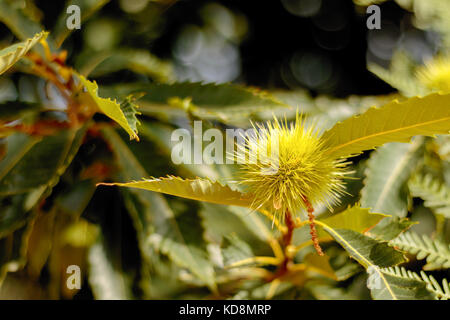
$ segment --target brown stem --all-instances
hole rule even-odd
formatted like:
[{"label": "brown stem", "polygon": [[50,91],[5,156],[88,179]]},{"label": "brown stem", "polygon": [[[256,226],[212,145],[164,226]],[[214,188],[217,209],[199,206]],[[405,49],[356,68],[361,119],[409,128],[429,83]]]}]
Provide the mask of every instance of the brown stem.
[{"label": "brown stem", "polygon": [[320,246],[318,239],[317,232],[314,219],[315,219],[313,212],[314,212],[314,208],[313,207],[309,201],[305,196],[301,196],[307,208],[307,210],[309,221],[311,239],[315,248],[317,253],[321,256],[325,255],[324,254]]}]

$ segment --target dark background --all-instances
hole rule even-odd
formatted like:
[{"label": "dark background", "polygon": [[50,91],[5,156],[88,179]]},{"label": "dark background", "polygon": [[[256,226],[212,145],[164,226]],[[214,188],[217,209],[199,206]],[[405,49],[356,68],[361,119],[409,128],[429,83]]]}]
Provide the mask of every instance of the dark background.
[{"label": "dark background", "polygon": [[[219,2],[226,6],[242,12],[249,20],[249,34],[242,44],[241,48],[243,77],[246,84],[264,87],[289,88],[288,84],[283,81],[280,70],[286,65],[293,54],[300,50],[306,50],[314,54],[326,56],[332,63],[338,74],[339,80],[337,86],[331,90],[321,89],[311,91],[316,92],[326,92],[338,96],[345,96],[351,94],[380,94],[394,91],[393,89],[368,71],[366,67],[367,34],[366,15],[356,14],[354,3],[350,0],[323,0],[319,14],[313,17],[300,17],[287,12],[280,0],[245,1],[236,0]],[[170,45],[181,27],[188,22],[193,22],[197,20],[196,13],[202,5],[209,1],[180,1],[168,13],[167,29],[165,34],[157,43],[156,48],[161,54],[166,55],[170,52]],[[332,19],[337,15],[342,16],[347,20],[344,28],[335,32],[327,32],[319,27],[321,22]],[[394,3],[387,3],[382,6],[383,19],[387,18],[399,21],[405,12]]]},{"label": "dark background", "polygon": [[[320,8],[315,14],[305,17],[293,14],[286,9],[286,4],[290,1],[271,0],[253,1],[231,0],[227,1],[184,0],[175,2],[163,10],[160,15],[161,21],[157,22],[158,35],[149,36],[150,32],[145,33],[145,10],[136,16],[136,21],[123,11],[118,1],[113,1],[106,5],[98,15],[105,16],[124,25],[123,29],[129,36],[121,40],[121,45],[136,47],[147,48],[153,53],[163,58],[171,59],[173,46],[180,33],[188,25],[205,26],[200,11],[207,3],[218,3],[229,10],[245,17],[248,29],[245,36],[237,45],[240,56],[240,74],[234,82],[266,88],[280,88],[293,89],[305,87],[314,95],[323,93],[339,97],[344,97],[350,94],[366,95],[391,93],[393,89],[368,71],[366,67],[367,37],[369,31],[366,26],[367,16],[363,7],[356,7],[351,0],[322,0]],[[306,62],[306,74],[314,77],[317,73],[315,68],[325,65],[331,68],[332,78],[317,85],[312,85],[294,78],[289,66],[295,54],[301,56],[306,54],[316,60]],[[50,30],[57,17],[64,9],[65,1],[55,1],[41,0],[36,2],[38,6],[45,14],[43,23]],[[392,2],[381,4],[382,22],[387,21],[391,24],[399,25],[406,12]],[[74,33],[64,45],[73,53],[83,46],[83,29]],[[127,75],[118,75],[122,79],[126,79]],[[149,15],[147,23],[151,20]],[[91,20],[99,18],[95,16]]]}]

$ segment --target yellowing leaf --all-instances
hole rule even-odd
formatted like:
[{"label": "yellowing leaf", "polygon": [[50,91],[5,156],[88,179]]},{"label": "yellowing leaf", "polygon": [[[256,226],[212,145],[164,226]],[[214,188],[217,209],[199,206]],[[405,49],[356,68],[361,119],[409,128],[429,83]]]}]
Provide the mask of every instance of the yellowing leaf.
[{"label": "yellowing leaf", "polygon": [[361,115],[355,116],[337,124],[332,128],[324,133],[323,137],[327,142],[329,149],[329,153],[336,157],[344,157],[360,153],[365,150],[369,150],[388,142],[408,142],[412,136],[419,135],[432,136],[436,134],[447,134],[450,130],[450,94],[442,94],[436,93],[421,97],[414,97],[401,102],[395,100],[380,108],[371,108]]},{"label": "yellowing leaf", "polygon": [[48,36],[48,32],[43,31],[30,38],[23,42],[18,43],[8,47],[0,51],[0,75],[7,71],[11,67],[27,53],[35,44],[44,39]]},{"label": "yellowing leaf", "polygon": [[354,206],[347,209],[341,213],[332,216],[324,219],[319,220],[324,223],[330,227],[336,229],[346,229],[358,232],[363,233],[367,231],[374,226],[384,218],[388,216],[378,213],[371,213],[368,208],[362,208],[358,206]]},{"label": "yellowing leaf", "polygon": [[245,207],[249,207],[252,201],[251,197],[240,192],[233,190],[229,187],[223,185],[218,182],[214,182],[208,179],[203,179],[199,178],[195,179],[184,179],[174,176],[170,176],[166,178],[151,179],[126,183],[102,183],[98,185],[114,185],[142,189],[176,196],[189,199],[227,205],[232,205]]},{"label": "yellowing leaf", "polygon": [[112,100],[108,98],[102,98],[98,96],[98,86],[95,81],[91,82],[81,75],[77,74],[81,82],[86,89],[89,96],[89,102],[93,103],[100,111],[113,120],[119,124],[130,136],[130,140],[135,139],[139,141],[137,134],[137,130],[133,130],[133,126],[129,123],[120,105],[116,100]]}]

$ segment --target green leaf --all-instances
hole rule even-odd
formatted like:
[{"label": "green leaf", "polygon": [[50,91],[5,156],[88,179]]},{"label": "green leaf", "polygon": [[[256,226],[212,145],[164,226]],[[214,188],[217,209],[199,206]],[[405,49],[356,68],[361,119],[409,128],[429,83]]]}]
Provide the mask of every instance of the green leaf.
[{"label": "green leaf", "polygon": [[[329,227],[335,229],[346,229],[361,233],[363,233],[367,231],[373,227],[384,218],[388,216],[382,214],[376,213],[372,213],[366,208],[362,208],[357,205],[356,206],[350,207],[342,212],[329,217],[317,220],[325,223]],[[324,232],[319,230],[319,236],[323,236]]]},{"label": "green leaf", "polygon": [[366,234],[376,239],[389,241],[395,238],[400,234],[410,228],[413,225],[418,223],[413,221],[412,221],[407,218],[400,218],[395,216],[393,217],[387,217],[382,220],[373,228],[368,232]]},{"label": "green leaf", "polygon": [[9,101],[5,102],[0,102],[0,123],[4,123],[9,121],[16,120],[29,114],[34,114],[40,111],[42,107],[40,104],[20,101]]},{"label": "green leaf", "polygon": [[422,278],[423,281],[427,283],[427,289],[435,294],[436,298],[443,300],[450,300],[450,289],[449,284],[447,279],[445,278],[442,279],[442,288],[439,284],[434,278],[431,274],[428,276],[425,272],[421,271],[420,274]]},{"label": "green leaf", "polygon": [[376,212],[383,212],[404,218],[408,211],[408,196],[405,190],[405,184],[418,161],[421,149],[422,141],[417,139],[413,144],[391,143],[382,146],[372,154],[367,164],[366,175],[364,182],[364,186],[361,192],[361,205],[371,209]]},{"label": "green leaf", "polygon": [[237,235],[233,233],[225,237],[225,238],[222,244],[222,250],[221,250],[223,258],[223,263],[226,267],[236,262],[253,257],[254,255],[251,247],[245,242],[240,239]]},{"label": "green leaf", "polygon": [[164,178],[158,178],[148,179],[126,183],[101,183],[98,185],[115,185],[124,187],[137,188],[176,196],[189,199],[227,205],[233,205],[246,207],[250,207],[252,199],[249,195],[234,190],[229,187],[218,182],[214,182],[208,179],[203,179],[199,178],[195,179],[187,179],[185,180],[179,177],[171,176]]},{"label": "green leaf", "polygon": [[41,138],[30,137],[23,134],[14,134],[6,138],[8,151],[5,157],[0,162],[0,194],[14,194],[26,192],[39,187],[51,187],[56,184],[60,175],[63,173],[72,160],[81,144],[86,128],[86,127],[79,130],[63,130],[58,135]]},{"label": "green leaf", "polygon": [[379,290],[372,293],[376,298],[397,300],[399,298],[394,286],[393,279],[391,279],[380,271],[380,268],[395,266],[406,261],[402,253],[389,246],[386,242],[380,242],[361,234],[351,230],[339,229],[333,229],[324,224],[319,223],[349,254],[352,258],[359,262],[365,268],[366,268],[371,276],[376,278]]},{"label": "green leaf", "polygon": [[7,235],[21,227],[32,217],[32,210],[41,199],[46,196],[59,179],[71,162],[83,140],[86,127],[79,130],[67,130],[62,132],[57,136],[52,136],[39,139],[20,134],[15,134],[7,137],[8,149],[7,154],[0,163],[0,195],[2,193],[0,209],[0,237]]},{"label": "green leaf", "polygon": [[363,269],[361,265],[357,262],[349,257],[349,256],[345,250],[339,247],[331,247],[326,250],[326,254],[331,257],[329,262],[335,272],[338,281],[344,281],[360,273]]},{"label": "green leaf", "polygon": [[315,283],[317,282],[310,281],[304,286],[312,295],[315,299],[320,300],[358,300],[357,296],[347,291],[346,288],[342,288],[334,286],[331,284]]},{"label": "green leaf", "polygon": [[415,175],[409,180],[408,185],[412,196],[422,198],[425,206],[431,209],[436,213],[445,216],[446,218],[450,218],[450,189],[446,185],[441,183],[439,180],[435,179],[432,175],[428,174],[429,175]]},{"label": "green leaf", "polygon": [[133,96],[129,96],[124,99],[126,100],[121,102],[120,107],[132,131],[137,133],[138,132],[137,125],[140,125],[140,123],[136,116],[142,114],[136,110],[140,108],[134,103],[135,99]]},{"label": "green leaf", "polygon": [[324,133],[322,138],[327,140],[328,152],[335,157],[345,157],[358,154],[365,150],[369,150],[388,142],[408,142],[412,136],[419,135],[433,136],[436,134],[447,134],[450,130],[450,94],[442,94],[436,93],[421,97],[414,97],[401,102],[395,100],[380,108],[371,108],[361,115],[352,117],[337,124],[332,128]]},{"label": "green leaf", "polygon": [[389,242],[390,244],[408,252],[416,256],[419,260],[426,258],[427,264],[424,268],[426,270],[430,270],[450,268],[450,245],[438,240],[431,240],[428,236],[424,235],[420,236],[413,232],[409,231],[402,234]]},{"label": "green leaf", "polygon": [[[163,124],[159,122],[144,122],[140,127],[140,132],[143,137],[154,142],[158,146],[158,150],[168,158],[171,157],[173,142],[171,136],[175,128],[171,126]],[[199,164],[186,164],[182,163],[177,166],[177,171],[181,176],[190,177],[208,177],[216,181],[220,177],[217,171],[212,166],[205,163]]]},{"label": "green leaf", "polygon": [[70,185],[70,188],[69,188],[54,198],[54,202],[57,209],[59,213],[65,212],[72,217],[80,217],[84,210],[87,206],[93,195],[96,189],[95,184],[92,180],[78,180]]},{"label": "green leaf", "polygon": [[[132,188],[124,190],[125,204],[131,216],[138,235],[139,246],[147,263],[150,264],[153,258],[151,253],[156,250],[167,256],[177,265],[186,268],[213,290],[215,290],[215,277],[213,265],[207,258],[207,253],[204,249],[204,243],[199,243],[197,238],[188,242],[186,235],[182,232],[179,222],[165,200],[160,194],[136,188]],[[117,162],[121,169],[120,176],[124,179],[137,179],[148,174],[126,144],[112,128],[106,128],[101,131],[106,139],[111,145]],[[201,226],[200,219],[197,226]],[[190,225],[191,231],[194,227]]]},{"label": "green leaf", "polygon": [[0,211],[3,213],[0,216],[0,238],[6,237],[16,230],[24,226],[33,216],[32,210],[43,196],[45,191],[45,188],[40,188],[31,192],[7,197],[2,197],[1,200]]},{"label": "green leaf", "polygon": [[66,11],[69,6],[74,5],[79,6],[81,15],[80,19],[82,24],[111,0],[68,0],[65,4],[64,9],[62,13],[58,18],[56,22],[55,26],[53,30],[55,41],[57,47],[61,46],[65,39],[69,36],[73,29],[67,28],[67,20],[69,15]]},{"label": "green leaf", "polygon": [[40,41],[46,39],[49,33],[43,31],[38,33],[33,37],[26,40],[26,41],[15,44],[4,49],[0,50],[0,75],[7,71],[10,68],[19,60],[36,44]]},{"label": "green leaf", "polygon": [[[301,90],[283,90],[271,91],[271,94],[285,104],[295,107],[303,114],[320,124],[320,129],[325,130],[330,129],[336,122],[344,120],[351,116],[365,111],[369,108],[375,106],[381,106],[393,100],[402,98],[399,94],[395,94],[371,96],[362,96],[352,95],[344,99],[331,97],[328,95],[320,95],[314,98],[311,95],[307,90],[299,89]],[[274,113],[280,118],[284,117],[287,112],[287,118],[295,117],[296,109],[289,110],[279,109],[279,114],[274,110],[266,112],[257,113],[257,118],[271,120]]]},{"label": "green leaf", "polygon": [[415,74],[417,65],[408,54],[398,49],[393,55],[391,62],[390,69],[388,70],[381,67],[375,64],[369,64],[367,69],[384,81],[400,91],[404,95],[409,97],[412,96],[426,94],[428,90],[416,80]]},{"label": "green leaf", "polygon": [[396,294],[389,282],[390,280],[380,271],[380,267],[388,267],[400,264],[406,261],[404,255],[400,252],[391,247],[385,242],[380,242],[361,234],[351,230],[341,229],[334,229],[318,221],[316,223],[324,228],[349,254],[353,258],[371,273],[376,275],[383,288],[386,288],[388,295],[391,299],[396,299]]},{"label": "green leaf", "polygon": [[174,79],[172,67],[170,63],[161,60],[146,50],[132,49],[122,49],[111,52],[110,54],[102,52],[103,58],[96,57],[98,65],[94,66],[88,65],[89,68],[93,69],[92,71],[88,70],[83,70],[83,74],[88,74],[92,77],[98,77],[121,70],[127,69],[137,73],[144,74],[154,79],[159,82],[168,82]]},{"label": "green leaf", "polygon": [[205,110],[205,114],[209,110],[225,108],[232,110],[221,110],[233,112],[268,109],[275,107],[288,107],[288,105],[282,103],[266,92],[260,90],[247,88],[232,84],[222,84],[218,85],[214,84],[186,83],[176,83],[172,84],[156,84],[148,85],[142,88],[142,92],[146,93],[144,100],[154,103],[158,103],[165,104],[170,98],[177,97],[181,99],[192,98],[192,103],[197,106]]},{"label": "green leaf", "polygon": [[34,145],[38,143],[41,139],[37,137],[32,137],[25,134],[20,133],[16,133],[4,139],[6,147],[5,148],[7,151],[6,155],[2,159],[0,163],[0,182],[8,173],[30,150]]},{"label": "green leaf", "polygon": [[[257,253],[262,255],[270,250],[266,242],[267,239],[261,231],[261,227],[260,216],[255,213],[249,215],[246,209],[239,207],[232,207],[203,202],[200,214],[202,217],[202,224],[204,227],[206,233],[206,237],[215,243],[220,244],[223,238],[234,234],[242,240],[251,245]],[[224,223],[224,216],[226,219],[227,223]],[[270,233],[270,230],[266,230]]]},{"label": "green leaf", "polygon": [[[113,88],[109,88],[108,92],[113,92],[117,96],[126,96],[130,94],[145,94],[140,101],[142,113],[171,112],[178,109],[168,101],[183,101],[186,99],[191,99],[191,103],[187,104],[188,110],[187,111],[196,117],[204,119],[219,119],[226,122],[238,119],[242,120],[242,117],[248,117],[253,114],[264,110],[272,112],[274,108],[290,108],[289,106],[279,101],[268,93],[260,90],[247,88],[232,84],[204,84],[183,82],[185,83],[163,84],[134,83]],[[174,104],[177,106],[181,104]]]},{"label": "green leaf", "polygon": [[13,1],[5,0],[0,0],[0,21],[4,23],[19,39],[24,40],[31,38],[36,34],[40,32],[44,29],[42,25],[30,19],[23,11],[20,5],[17,5],[17,2],[13,3]]},{"label": "green leaf", "polygon": [[[387,268],[380,270],[384,273],[395,277],[404,279],[407,284],[408,280],[412,280],[419,281],[425,283],[426,288],[429,292],[433,294],[435,299],[448,300],[450,299],[450,290],[447,279],[444,278],[442,281],[442,288],[432,275],[428,276],[425,272],[421,271],[420,276],[416,273],[401,267],[396,266]],[[424,293],[422,290],[423,286],[416,283],[416,287],[414,289],[414,283],[409,282],[410,284],[408,287],[416,291],[413,293],[417,294],[419,289]],[[428,299],[431,298],[426,295]]]},{"label": "green leaf", "polygon": [[4,236],[21,227],[29,220],[32,208],[44,197],[48,194],[54,185],[59,181],[59,177],[63,174],[77,152],[82,142],[87,126],[77,130],[64,130],[57,136],[51,136],[40,139],[27,136],[23,134],[13,134],[6,139],[8,150],[7,154],[0,163],[0,192],[2,196],[0,210],[4,214],[0,215],[0,237]]},{"label": "green leaf", "polygon": [[366,269],[371,266],[388,267],[397,265],[406,261],[404,254],[391,247],[385,242],[381,242],[351,230],[341,229],[334,229],[322,224],[317,223],[322,226],[350,255],[353,258],[361,264]]},{"label": "green leaf", "polygon": [[0,288],[5,277],[8,272],[15,272],[24,267],[26,263],[26,255],[30,230],[30,226],[25,226],[12,233],[6,237],[0,239]]},{"label": "green leaf", "polygon": [[151,245],[156,249],[160,251],[167,256],[178,265],[182,267],[187,268],[213,290],[215,290],[214,275],[214,270],[207,254],[204,250],[202,250],[197,246],[178,242],[168,237],[160,238],[152,235],[149,240]]},{"label": "green leaf", "polygon": [[52,250],[55,238],[54,230],[55,230],[57,210],[52,209],[48,212],[40,211],[36,212],[36,217],[30,225],[32,229],[29,238],[27,257],[27,271],[32,277],[37,277],[41,274],[42,270],[47,262]]},{"label": "green leaf", "polygon": [[[96,82],[91,82],[81,75],[78,76],[82,84],[86,89],[89,98],[88,101],[89,102],[97,107],[99,111],[100,111],[113,120],[119,124],[130,135],[130,139],[134,139],[139,140],[136,129],[136,124],[132,118],[129,119],[132,120],[131,124],[129,123],[127,118],[121,108],[121,105],[118,104],[116,100],[112,100],[108,98],[102,98],[98,96],[98,86]],[[132,129],[134,124],[134,130]]]},{"label": "green leaf", "polygon": [[[292,282],[295,281],[302,283],[306,277],[303,271],[297,271],[295,275],[295,280],[291,278],[291,282],[288,281],[284,281],[279,283],[273,293],[269,294],[271,295],[270,299],[277,300],[290,300],[294,299],[295,295],[295,286]],[[235,296],[234,299],[237,300],[262,300],[267,299],[273,283],[266,283],[262,282],[259,286],[255,286],[251,291],[247,293],[241,292],[242,296]]]},{"label": "green leaf", "polygon": [[[377,269],[377,271],[369,274],[368,282],[373,298],[377,300],[431,300],[435,298],[435,295],[427,289],[427,284],[424,282],[414,277],[405,276],[396,272],[400,268]],[[382,282],[380,279],[382,276]]]},{"label": "green leaf", "polygon": [[[147,261],[151,268],[151,263],[154,259],[153,252],[162,254],[170,258],[170,260],[178,266],[187,269],[201,281],[214,291],[216,289],[214,268],[203,245],[202,234],[198,232],[201,227],[199,218],[186,212],[175,218],[169,208],[162,208],[170,212],[158,211],[154,209],[155,205],[149,202],[151,193],[139,190],[132,195],[129,191],[124,193],[126,200],[126,205],[135,222],[138,231],[138,235],[141,243],[140,246]],[[188,224],[182,224],[181,218],[188,213],[187,218],[193,219]],[[187,231],[196,233],[194,237],[188,237]],[[153,225],[149,224],[153,221]]]}]

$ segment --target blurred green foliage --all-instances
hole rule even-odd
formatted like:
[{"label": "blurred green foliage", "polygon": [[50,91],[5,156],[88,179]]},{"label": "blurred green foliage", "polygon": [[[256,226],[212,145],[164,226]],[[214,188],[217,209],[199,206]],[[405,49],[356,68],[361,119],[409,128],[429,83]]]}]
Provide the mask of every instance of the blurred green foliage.
[{"label": "blurred green foliage", "polygon": [[[164,35],[166,21],[178,4],[176,0],[72,0],[55,4],[53,13],[42,11],[42,1],[22,0],[0,0],[0,19],[6,31],[0,41],[2,63],[0,87],[0,298],[50,299],[94,298],[99,299],[370,299],[449,299],[450,233],[450,142],[448,134],[435,139],[418,137],[410,144],[392,143],[350,159],[354,172],[341,205],[331,212],[325,207],[315,210],[320,220],[332,226],[331,237],[321,229],[325,257],[316,256],[306,227],[296,229],[293,236],[295,267],[281,279],[273,278],[277,266],[254,257],[278,258],[282,231],[273,226],[271,219],[245,208],[193,201],[138,189],[95,187],[98,182],[129,181],[154,176],[178,175],[184,178],[205,178],[225,183],[234,177],[235,165],[174,165],[171,160],[171,133],[178,128],[191,128],[192,120],[201,120],[211,128],[250,127],[250,121],[270,120],[274,114],[293,119],[298,108],[325,131],[338,122],[377,106],[435,92],[417,76],[425,61],[412,56],[402,47],[395,48],[389,65],[380,65],[369,59],[368,69],[399,91],[393,94],[378,96],[350,96],[345,99],[313,94],[297,86],[294,90],[249,88],[228,81],[242,80],[239,47],[251,29],[251,24],[242,13],[217,3],[206,3],[199,12],[203,25],[188,25],[173,39],[171,59],[163,59],[153,52],[155,42]],[[446,57],[449,53],[450,27],[448,0],[398,1],[416,29],[440,36],[432,56]],[[315,91],[328,86],[317,79],[305,77],[305,66],[327,65],[313,55],[296,59],[304,64],[297,73],[300,84]],[[66,28],[66,7],[72,4],[81,7],[82,30],[72,32]],[[69,289],[66,284],[69,265],[79,265],[82,271],[82,290]],[[33,49],[21,44],[11,48],[12,44],[32,38],[46,28],[51,30],[46,42],[32,43]],[[83,89],[81,76],[98,81],[98,92]],[[383,286],[370,289],[366,286],[376,274],[384,276]],[[367,5],[385,1],[356,1],[355,11],[364,11]],[[364,207],[391,217],[376,216]],[[288,11],[296,7],[283,2]],[[15,61],[5,58],[12,51]],[[380,268],[370,274],[370,265]],[[129,141],[137,133],[140,141]],[[84,88],[94,84],[87,79]]]}]

